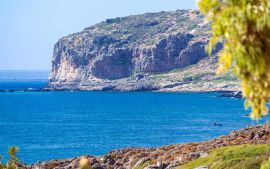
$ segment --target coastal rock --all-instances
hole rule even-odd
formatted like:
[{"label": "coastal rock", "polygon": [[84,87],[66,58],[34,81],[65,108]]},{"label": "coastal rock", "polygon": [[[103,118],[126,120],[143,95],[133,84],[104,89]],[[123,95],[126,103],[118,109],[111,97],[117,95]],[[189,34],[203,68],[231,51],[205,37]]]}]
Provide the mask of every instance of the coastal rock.
[{"label": "coastal rock", "polygon": [[[111,168],[118,169],[126,169],[139,168],[141,167],[151,169],[172,169],[177,168],[181,165],[187,163],[188,161],[206,156],[210,150],[220,147],[248,144],[263,144],[270,143],[269,125],[265,125],[263,126],[254,126],[244,129],[232,132],[231,134],[207,141],[196,143],[178,144],[165,146],[157,148],[129,148],[114,150],[103,156],[96,157],[94,156],[85,156],[62,160],[54,160],[40,163],[40,162],[28,166],[22,165],[22,168],[32,169],[36,169],[69,168],[77,168],[79,162],[81,158],[88,158],[93,169],[107,169]],[[201,166],[201,169],[204,169],[208,167]],[[250,135],[254,135],[251,138]]]},{"label": "coastal rock", "polygon": [[145,162],[151,159],[147,157],[145,158],[140,159],[137,163],[136,161],[136,163],[133,167],[133,169],[140,166],[141,165]]},{"label": "coastal rock", "polygon": [[207,169],[209,168],[204,166],[200,166],[196,168],[194,169]]},{"label": "coastal rock", "polygon": [[[51,73],[49,79],[49,84],[46,90],[80,90],[131,91],[135,90],[142,91],[149,91],[154,90],[167,91],[172,90],[181,91],[193,89],[196,90],[234,90],[235,84],[223,83],[215,78],[216,56],[213,63],[209,57],[209,66],[205,65],[193,72],[194,76],[186,77],[182,70],[191,65],[196,65],[203,59],[208,58],[205,49],[210,37],[210,26],[204,21],[204,17],[198,11],[192,10],[178,10],[173,12],[148,13],[144,14],[112,19],[110,19],[87,28],[80,32],[72,34],[62,38],[55,44],[54,48]],[[176,70],[180,70],[178,74],[171,77],[169,73]],[[218,44],[214,55],[222,48],[222,44]],[[208,69],[212,72],[206,71],[204,75],[202,69]],[[212,84],[210,80],[219,84]],[[201,84],[192,82],[204,82]]]},{"label": "coastal rock", "polygon": [[242,97],[242,92],[240,91],[223,91],[222,93],[221,91],[220,97],[225,97],[236,98],[241,99]]}]

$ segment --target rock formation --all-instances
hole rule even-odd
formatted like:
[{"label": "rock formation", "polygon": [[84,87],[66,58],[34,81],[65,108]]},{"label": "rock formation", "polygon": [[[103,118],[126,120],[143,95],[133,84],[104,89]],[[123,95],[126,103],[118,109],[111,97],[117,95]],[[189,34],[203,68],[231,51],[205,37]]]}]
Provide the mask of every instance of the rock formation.
[{"label": "rock formation", "polygon": [[[168,90],[177,87],[180,91],[183,84],[187,84],[186,77],[181,74],[177,82],[171,82],[165,78],[172,71],[177,70],[181,73],[183,68],[196,64],[202,59],[207,57],[205,47],[208,42],[210,35],[210,26],[204,21],[204,17],[198,11],[190,10],[178,10],[173,12],[148,13],[141,15],[137,15],[120,18],[110,19],[87,28],[80,32],[69,35],[60,39],[56,44],[54,48],[52,63],[52,71],[49,80],[49,84],[48,88],[58,90],[68,89],[79,90],[118,90],[122,91],[141,90]],[[222,88],[224,84],[214,89],[217,90],[226,90],[234,88],[235,84],[229,87]],[[157,80],[157,76],[165,74],[164,78]],[[217,45],[217,51],[221,49],[222,45]],[[199,69],[195,74],[202,73]],[[208,66],[216,67],[213,64]],[[182,90],[188,89],[185,86]],[[211,77],[215,77],[212,73]]]}]

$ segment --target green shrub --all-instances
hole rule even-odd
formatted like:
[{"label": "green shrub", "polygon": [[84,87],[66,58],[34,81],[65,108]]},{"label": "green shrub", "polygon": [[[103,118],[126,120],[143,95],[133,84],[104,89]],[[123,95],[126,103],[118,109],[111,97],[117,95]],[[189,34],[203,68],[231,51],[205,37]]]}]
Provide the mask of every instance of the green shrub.
[{"label": "green shrub", "polygon": [[3,164],[2,161],[2,157],[0,157],[0,169],[18,169],[19,160],[16,155],[19,149],[16,147],[12,146],[12,148],[11,146],[8,152],[9,156],[9,160],[8,160],[7,164]]}]

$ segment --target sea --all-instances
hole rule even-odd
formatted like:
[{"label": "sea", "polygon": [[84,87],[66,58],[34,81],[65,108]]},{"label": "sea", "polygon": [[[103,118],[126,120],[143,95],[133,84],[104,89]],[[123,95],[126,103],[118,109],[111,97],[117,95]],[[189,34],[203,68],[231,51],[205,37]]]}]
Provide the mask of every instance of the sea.
[{"label": "sea", "polygon": [[[9,92],[0,92],[0,154],[7,160],[7,151],[10,146],[15,146],[19,147],[19,151],[18,155],[20,160],[28,164],[46,160],[69,158],[80,156],[84,154],[97,155],[102,155],[114,149],[130,147],[155,147],[172,144],[178,144],[190,142],[198,142],[214,138],[251,125],[263,124],[267,119],[263,119],[259,121],[252,121],[247,115],[250,110],[244,110],[243,105],[243,100],[234,98],[220,97],[220,93],[169,93],[147,92],[89,92],[79,91],[45,92],[29,91],[25,92],[24,89],[39,89],[45,87],[48,82],[49,71],[0,71],[0,90],[13,90]],[[221,125],[214,125],[216,123]]]}]

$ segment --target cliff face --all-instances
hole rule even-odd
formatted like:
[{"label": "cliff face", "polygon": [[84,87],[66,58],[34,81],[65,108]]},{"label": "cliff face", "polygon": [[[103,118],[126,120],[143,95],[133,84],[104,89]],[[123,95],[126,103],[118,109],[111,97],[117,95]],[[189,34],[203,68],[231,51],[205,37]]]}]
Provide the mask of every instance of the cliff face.
[{"label": "cliff face", "polygon": [[[169,84],[167,78],[156,80],[156,76],[186,67],[197,63],[208,55],[204,52],[204,48],[208,41],[210,36],[210,32],[209,25],[205,23],[203,16],[196,11],[186,10],[178,10],[174,12],[146,13],[147,14],[110,19],[90,27],[86,28],[81,32],[69,35],[60,39],[55,45],[54,50],[52,64],[52,71],[49,80],[49,88],[56,89],[106,90],[120,90],[124,91],[135,90],[160,90],[169,85],[178,86],[174,82]],[[219,50],[221,45],[216,48]]]}]

